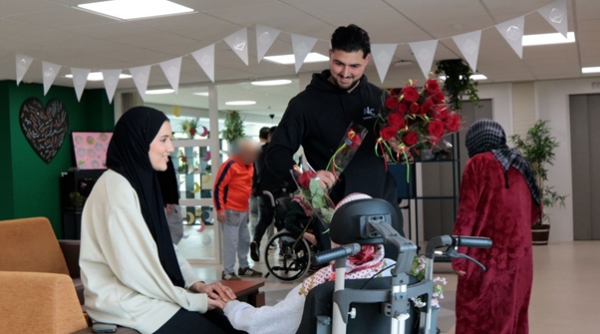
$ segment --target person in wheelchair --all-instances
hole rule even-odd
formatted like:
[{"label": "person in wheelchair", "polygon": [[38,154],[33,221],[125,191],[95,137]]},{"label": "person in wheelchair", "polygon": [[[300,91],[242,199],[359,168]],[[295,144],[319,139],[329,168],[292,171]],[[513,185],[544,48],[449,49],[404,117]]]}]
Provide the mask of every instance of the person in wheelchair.
[{"label": "person in wheelchair", "polygon": [[[335,269],[333,263],[321,269],[290,291],[284,299],[275,305],[256,308],[246,303],[238,301],[229,301],[223,311],[234,328],[252,334],[292,334],[297,332],[301,322],[306,297],[311,290],[317,286],[335,279]],[[384,246],[380,245],[363,245],[359,253],[348,258],[345,275],[346,279],[358,279],[376,277],[390,276],[390,270],[396,261],[384,258]],[[310,219],[304,210],[298,212],[298,206],[302,207],[298,201],[294,201],[296,219],[306,220]],[[371,198],[370,196],[353,194],[345,198],[337,207],[354,200]]]}]

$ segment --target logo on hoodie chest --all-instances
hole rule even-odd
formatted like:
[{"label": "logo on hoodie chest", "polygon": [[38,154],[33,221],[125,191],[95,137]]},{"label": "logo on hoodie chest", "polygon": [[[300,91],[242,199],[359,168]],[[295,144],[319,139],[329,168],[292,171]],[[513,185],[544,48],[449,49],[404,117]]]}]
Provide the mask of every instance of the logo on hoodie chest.
[{"label": "logo on hoodie chest", "polygon": [[375,113],[375,109],[367,106],[363,110],[363,120],[367,120],[377,118],[377,114]]}]

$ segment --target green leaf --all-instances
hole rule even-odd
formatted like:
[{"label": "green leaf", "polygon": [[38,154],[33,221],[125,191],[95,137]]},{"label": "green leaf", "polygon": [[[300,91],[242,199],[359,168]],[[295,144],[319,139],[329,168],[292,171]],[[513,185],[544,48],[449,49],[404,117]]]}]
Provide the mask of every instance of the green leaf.
[{"label": "green leaf", "polygon": [[323,196],[318,196],[318,195],[313,197],[311,203],[314,208],[323,208],[325,204],[325,201]]},{"label": "green leaf", "polygon": [[310,192],[314,194],[320,189],[319,182],[320,181],[316,178],[312,179],[311,180],[309,186]]}]

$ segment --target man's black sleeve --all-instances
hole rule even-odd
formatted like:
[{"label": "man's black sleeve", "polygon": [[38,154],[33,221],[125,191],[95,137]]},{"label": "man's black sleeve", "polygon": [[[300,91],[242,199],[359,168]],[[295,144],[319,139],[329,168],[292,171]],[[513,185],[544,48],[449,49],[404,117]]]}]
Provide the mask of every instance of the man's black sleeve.
[{"label": "man's black sleeve", "polygon": [[272,171],[279,178],[286,181],[288,190],[293,191],[297,188],[291,175],[290,171],[296,163],[292,157],[299,149],[306,135],[307,128],[306,124],[304,104],[300,98],[296,97],[291,101],[268,146],[266,161],[266,167]]}]

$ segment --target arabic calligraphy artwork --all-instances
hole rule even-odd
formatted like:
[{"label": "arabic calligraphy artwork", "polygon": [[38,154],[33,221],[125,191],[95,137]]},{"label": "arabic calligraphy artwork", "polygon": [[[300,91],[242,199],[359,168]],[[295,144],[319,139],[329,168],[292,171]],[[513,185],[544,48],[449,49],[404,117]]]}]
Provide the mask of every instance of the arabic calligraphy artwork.
[{"label": "arabic calligraphy artwork", "polygon": [[37,98],[29,98],[23,104],[20,111],[20,120],[21,128],[27,140],[33,149],[44,162],[49,163],[52,161],[62,146],[68,130],[68,116],[67,111],[63,103],[57,99],[51,99],[45,107],[43,102]]}]

